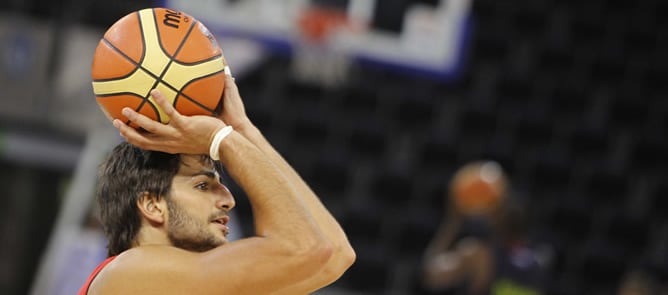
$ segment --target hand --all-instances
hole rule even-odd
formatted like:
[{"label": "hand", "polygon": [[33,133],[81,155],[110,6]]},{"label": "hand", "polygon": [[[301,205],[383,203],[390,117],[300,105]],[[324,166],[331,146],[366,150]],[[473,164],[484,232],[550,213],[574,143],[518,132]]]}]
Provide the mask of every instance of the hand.
[{"label": "hand", "polygon": [[164,97],[157,89],[151,91],[154,100],[170,119],[168,124],[163,124],[136,112],[129,108],[124,108],[122,112],[124,116],[148,132],[141,132],[125,124],[121,120],[115,119],[112,124],[120,131],[120,135],[126,139],[129,143],[143,149],[159,151],[170,153],[199,154],[209,154],[209,146],[216,132],[227,125],[219,119],[209,116],[198,115],[196,116],[185,116],[180,114]]},{"label": "hand", "polygon": [[252,125],[251,121],[247,116],[244,105],[233,77],[232,77],[228,69],[225,76],[225,89],[223,93],[223,109],[219,118],[233,127],[237,131],[241,132],[246,128]]},{"label": "hand", "polygon": [[445,223],[461,224],[464,219],[465,219],[466,215],[458,207],[450,190],[449,189],[444,198],[444,214],[445,212],[444,219],[441,221]]}]

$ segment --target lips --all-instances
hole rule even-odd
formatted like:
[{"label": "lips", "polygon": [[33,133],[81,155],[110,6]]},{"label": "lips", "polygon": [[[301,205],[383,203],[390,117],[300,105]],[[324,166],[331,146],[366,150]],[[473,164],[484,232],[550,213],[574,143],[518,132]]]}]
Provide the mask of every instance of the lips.
[{"label": "lips", "polygon": [[226,225],[228,224],[230,219],[229,216],[222,216],[212,220],[211,223],[212,223],[218,227],[226,237],[229,232],[229,227]]}]

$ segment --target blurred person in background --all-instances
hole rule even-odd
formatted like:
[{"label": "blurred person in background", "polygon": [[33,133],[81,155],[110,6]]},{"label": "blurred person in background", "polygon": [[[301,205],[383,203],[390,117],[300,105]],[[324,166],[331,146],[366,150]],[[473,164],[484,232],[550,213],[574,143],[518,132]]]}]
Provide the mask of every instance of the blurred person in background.
[{"label": "blurred person in background", "polygon": [[[233,79],[228,74],[225,84],[223,112],[220,118],[205,116],[182,116],[157,90],[151,94],[170,119],[170,123],[162,124],[126,108],[123,115],[148,132],[141,132],[117,120],[113,123],[127,141],[118,145],[100,169],[98,196],[101,221],[109,241],[108,257],[90,276],[78,294],[308,294],[337,280],[355,259],[355,254],[338,223],[301,178],[270,144],[248,118]],[[222,166],[247,194],[252,207],[256,231],[255,236],[235,241],[227,241],[229,213],[235,205],[234,197],[220,179],[222,170]]]},{"label": "blurred person in background", "polygon": [[465,165],[458,170],[450,183],[446,203],[446,215],[424,253],[423,262],[423,287],[435,294],[463,294],[528,295],[543,294],[548,274],[550,252],[545,248],[534,245],[528,236],[527,211],[520,202],[509,193],[507,177],[499,164],[492,161],[477,161]]},{"label": "blurred person in background", "polygon": [[668,294],[668,290],[665,286],[661,286],[657,278],[648,271],[641,269],[631,269],[623,276],[618,289],[618,295],[663,295]]}]

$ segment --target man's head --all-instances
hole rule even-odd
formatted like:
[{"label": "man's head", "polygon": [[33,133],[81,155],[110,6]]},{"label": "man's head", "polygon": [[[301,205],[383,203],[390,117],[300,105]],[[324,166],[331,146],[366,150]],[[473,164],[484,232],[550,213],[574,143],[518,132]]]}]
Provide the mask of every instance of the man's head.
[{"label": "man's head", "polygon": [[192,251],[205,251],[220,245],[226,241],[228,213],[234,206],[234,201],[229,191],[220,183],[219,168],[208,156],[176,155],[143,150],[124,142],[116,147],[101,167],[99,176],[97,197],[100,208],[100,218],[109,241],[108,255],[117,255],[126,250],[139,244],[140,232],[147,229],[152,229],[165,237],[169,244]]}]

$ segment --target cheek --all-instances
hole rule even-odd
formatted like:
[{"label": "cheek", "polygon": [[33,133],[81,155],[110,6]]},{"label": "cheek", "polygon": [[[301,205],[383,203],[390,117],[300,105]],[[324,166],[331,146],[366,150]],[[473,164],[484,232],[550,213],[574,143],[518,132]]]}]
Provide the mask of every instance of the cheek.
[{"label": "cheek", "polygon": [[201,204],[189,204],[189,206],[186,210],[188,215],[192,220],[196,221],[201,224],[206,224],[208,223],[209,215],[210,210],[207,209],[207,207]]},{"label": "cheek", "polygon": [[191,194],[191,198],[189,204],[195,211],[199,215],[205,214],[208,215],[215,212],[216,207],[216,203],[218,198],[217,195],[212,192],[195,192]]},{"label": "cheek", "polygon": [[196,220],[200,219],[196,213],[198,212],[198,209],[193,207],[193,204],[182,198],[176,198],[173,194],[172,201],[168,203],[169,211],[169,218],[172,223],[184,224],[191,223]]},{"label": "cheek", "polygon": [[190,204],[191,206],[187,209],[189,217],[194,221],[195,221],[201,226],[206,226],[210,223],[211,213],[211,207],[207,206],[206,202],[202,201],[195,204]]},{"label": "cheek", "polygon": [[211,215],[216,205],[216,196],[210,193],[205,193],[183,185],[182,183],[178,185],[174,185],[172,193],[173,198],[180,206],[182,210],[186,211],[190,217],[200,221],[208,223],[208,219]]}]

